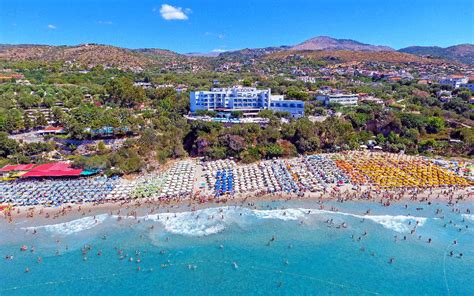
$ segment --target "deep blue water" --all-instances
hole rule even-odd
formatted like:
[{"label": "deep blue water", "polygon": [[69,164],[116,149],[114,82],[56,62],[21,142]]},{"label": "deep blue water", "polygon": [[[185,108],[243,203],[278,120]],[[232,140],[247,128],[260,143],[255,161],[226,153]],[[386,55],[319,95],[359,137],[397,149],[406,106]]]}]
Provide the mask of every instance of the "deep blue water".
[{"label": "deep blue water", "polygon": [[[0,260],[0,295],[234,295],[238,293],[256,295],[474,295],[474,216],[464,214],[467,208],[474,210],[473,203],[459,205],[460,213],[454,213],[445,205],[410,205],[406,210],[402,204],[384,208],[374,204],[362,203],[332,204],[339,208],[340,214],[314,210],[308,215],[308,210],[316,206],[307,202],[269,203],[273,207],[281,205],[292,209],[274,210],[261,206],[259,211],[230,207],[201,210],[195,213],[163,214],[143,217],[140,223],[131,218],[118,219],[105,214],[94,218],[88,217],[62,224],[50,221],[51,226],[37,228],[37,234],[26,233],[24,221],[11,226],[1,221]],[[22,244],[35,247],[35,252],[19,251]],[[86,243],[91,246],[84,261],[81,249]],[[369,207],[372,213],[363,219],[363,214]],[[435,215],[436,208],[443,208],[443,214]],[[2,259],[6,255],[14,255],[14,260]],[[414,227],[419,220],[415,234],[409,234]],[[37,262],[38,255],[43,258],[42,263]],[[123,250],[122,260],[117,250]],[[24,273],[26,266],[30,269],[30,273]],[[418,212],[415,207],[424,207]]]}]

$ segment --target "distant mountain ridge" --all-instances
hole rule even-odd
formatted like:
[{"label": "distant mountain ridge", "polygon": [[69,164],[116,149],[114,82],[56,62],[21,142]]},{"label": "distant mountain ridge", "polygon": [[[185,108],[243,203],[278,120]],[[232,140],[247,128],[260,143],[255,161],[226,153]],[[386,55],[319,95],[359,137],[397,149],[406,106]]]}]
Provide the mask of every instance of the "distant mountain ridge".
[{"label": "distant mountain ridge", "polygon": [[337,39],[326,36],[318,36],[305,41],[292,47],[291,50],[317,50],[334,51],[339,50],[362,51],[394,51],[394,49],[390,47],[386,46],[371,45],[348,39]]},{"label": "distant mountain ridge", "polygon": [[137,53],[139,53],[152,56],[158,56],[173,57],[181,55],[173,51],[165,49],[153,48],[139,48],[137,49],[131,49],[130,51]]},{"label": "distant mountain ridge", "polygon": [[398,51],[402,52],[412,54],[420,56],[426,56],[437,57],[457,62],[460,62],[465,64],[474,65],[474,44],[461,44],[444,48],[436,46],[414,46],[403,48]]},{"label": "distant mountain ridge", "polygon": [[151,59],[139,54],[134,53],[129,50],[112,46],[92,44],[84,44],[76,46],[34,46],[28,45],[6,46],[0,47],[0,59],[11,60],[25,60],[54,61],[72,61],[91,66],[99,65],[129,68],[140,68],[144,67],[151,62]]},{"label": "distant mountain ridge", "polygon": [[437,60],[429,59],[410,54],[393,51],[360,51],[338,50],[326,51],[328,50],[288,50],[286,51],[282,51],[267,55],[263,58],[270,60],[281,60],[291,58],[298,58],[303,57],[314,60],[324,60],[330,62],[339,62],[343,63],[348,62],[377,62],[397,64],[411,63],[436,64],[441,63],[441,60]]},{"label": "distant mountain ridge", "polygon": [[222,52],[218,52],[212,51],[210,52],[195,52],[187,53],[184,55],[191,57],[215,57],[219,56]]},{"label": "distant mountain ridge", "polygon": [[[203,68],[228,62],[239,62],[245,64],[253,60],[258,60],[280,58],[286,58],[290,55],[301,55],[315,59],[322,59],[330,61],[350,61],[407,63],[411,62],[430,63],[440,63],[450,61],[474,65],[474,45],[470,44],[457,45],[446,48],[417,46],[405,48],[398,51],[386,46],[380,46],[365,44],[357,41],[345,39],[337,39],[325,36],[319,36],[294,46],[278,46],[259,48],[248,48],[218,53],[214,52],[181,54],[166,49],[150,48],[128,49],[114,46],[89,43],[71,46],[62,45],[58,46],[26,44],[15,45],[7,44],[0,44],[0,60],[13,61],[61,61],[78,63],[91,67],[99,65],[124,69],[136,69],[168,65],[178,65],[178,67],[187,67],[191,65]],[[424,58],[428,55],[432,58]]]},{"label": "distant mountain ridge", "polygon": [[280,47],[276,47],[254,48],[248,48],[237,50],[231,51],[227,51],[220,54],[219,57],[225,57],[229,58],[236,57],[251,59],[258,58],[265,55],[277,52],[288,50],[292,47],[288,46],[278,46]]},{"label": "distant mountain ridge", "polygon": [[14,45],[0,44],[0,59],[7,60],[15,60],[19,61],[34,60],[51,62],[54,61],[71,61],[80,63],[84,65],[91,66],[99,65],[115,67],[126,69],[143,68],[156,63],[155,57],[164,57],[169,58],[180,55],[172,51],[159,49],[128,49],[108,45],[92,44],[82,44],[74,46],[62,46],[34,45],[26,44]]}]

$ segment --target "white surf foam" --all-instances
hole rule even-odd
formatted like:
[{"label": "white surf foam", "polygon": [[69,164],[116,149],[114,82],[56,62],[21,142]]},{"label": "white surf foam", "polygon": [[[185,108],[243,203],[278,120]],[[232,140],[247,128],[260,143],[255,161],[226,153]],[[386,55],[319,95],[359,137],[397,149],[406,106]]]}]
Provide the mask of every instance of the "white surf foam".
[{"label": "white surf foam", "polygon": [[91,229],[104,222],[107,218],[109,214],[101,214],[103,215],[98,215],[94,217],[92,216],[82,218],[63,223],[33,227],[21,228],[31,230],[35,229],[43,229],[47,231],[52,233],[64,235],[68,235],[80,232]]},{"label": "white surf foam", "polygon": [[474,214],[462,214],[462,218],[463,217],[468,220],[473,221],[474,221]]},{"label": "white surf foam", "polygon": [[275,210],[253,210],[251,211],[251,215],[257,218],[262,219],[275,219],[287,221],[296,220],[302,219],[306,217],[308,210],[302,209],[285,209],[277,210],[279,209]]},{"label": "white surf foam", "polygon": [[198,217],[198,215],[206,216],[201,212],[183,212],[181,213],[165,213],[150,215],[141,218],[145,220],[150,220],[158,222],[164,226],[165,230],[171,233],[192,236],[205,236],[217,233],[223,231],[225,228],[225,222],[218,219],[209,219],[207,217]]},{"label": "white surf foam", "polygon": [[265,219],[274,219],[286,221],[296,220],[304,218],[305,214],[301,209],[271,210],[251,210],[247,208],[233,207],[222,207],[218,208],[211,208],[199,210],[192,212],[170,213],[165,213],[149,215],[139,218],[145,220],[150,220],[161,223],[167,232],[178,234],[193,236],[205,236],[221,232],[230,224],[237,224],[242,225],[249,222],[248,218]]},{"label": "white surf foam", "polygon": [[[321,212],[330,213],[342,215],[346,216],[350,216],[358,218],[372,221],[381,225],[385,228],[401,233],[405,232],[409,232],[415,225],[414,223],[418,222],[418,227],[422,227],[427,220],[427,217],[406,216],[402,215],[394,215],[396,216],[388,215],[359,215],[350,213],[340,212],[322,211],[318,211]],[[411,221],[411,225],[409,224]]]},{"label": "white surf foam", "polygon": [[422,217],[397,215],[393,216],[389,215],[361,215],[343,212],[336,212],[332,211],[301,208],[278,209],[266,210],[256,210],[239,207],[220,207],[197,210],[193,212],[167,213],[154,214],[145,216],[138,218],[147,221],[153,221],[162,224],[165,230],[171,233],[189,236],[206,236],[218,233],[224,231],[226,227],[232,224],[242,225],[255,222],[255,221],[269,219],[287,221],[296,221],[306,219],[311,215],[333,215],[348,216],[371,221],[379,224],[388,229],[401,233],[410,231],[414,227],[416,222],[418,222],[418,227],[422,227],[428,218]]},{"label": "white surf foam", "polygon": [[[371,220],[375,222],[380,224],[387,229],[390,229],[401,233],[408,232],[416,226],[413,222],[418,222],[418,227],[422,227],[428,218],[423,217],[401,216],[403,215],[392,216],[388,215],[372,216],[366,215],[368,216],[362,216],[366,219]],[[411,225],[408,223],[412,221]]]}]

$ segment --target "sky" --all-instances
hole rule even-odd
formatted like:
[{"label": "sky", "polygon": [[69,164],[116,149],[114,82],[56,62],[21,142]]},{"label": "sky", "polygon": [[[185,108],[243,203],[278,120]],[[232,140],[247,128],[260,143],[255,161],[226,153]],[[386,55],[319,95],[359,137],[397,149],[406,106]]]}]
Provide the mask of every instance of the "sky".
[{"label": "sky", "polygon": [[474,43],[474,0],[261,0],[166,0],[162,1],[138,0],[0,0],[0,43],[17,44],[75,45],[85,43],[98,43],[130,48],[162,48],[182,53],[197,52],[216,52],[239,49],[298,44],[312,37],[324,35],[336,38],[352,39],[369,44],[390,46],[397,49],[413,45],[435,45],[444,47],[464,43]]}]

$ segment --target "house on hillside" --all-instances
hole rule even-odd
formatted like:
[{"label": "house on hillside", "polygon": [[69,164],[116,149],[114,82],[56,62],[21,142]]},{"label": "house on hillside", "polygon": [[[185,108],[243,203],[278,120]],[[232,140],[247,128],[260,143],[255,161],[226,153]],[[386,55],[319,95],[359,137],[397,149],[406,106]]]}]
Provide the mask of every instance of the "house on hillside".
[{"label": "house on hillside", "polygon": [[466,84],[470,81],[468,81],[468,77],[461,75],[450,75],[450,76],[440,79],[439,82],[442,85],[448,85],[454,88],[459,88],[462,84]]}]

